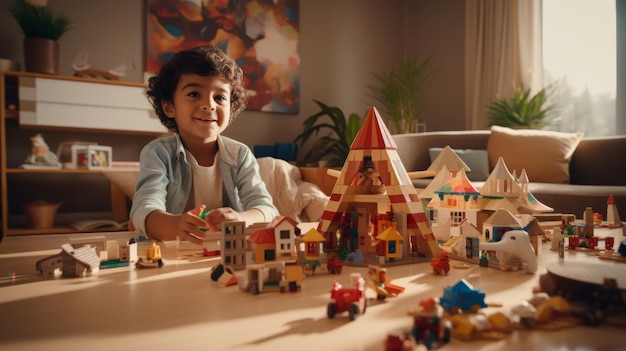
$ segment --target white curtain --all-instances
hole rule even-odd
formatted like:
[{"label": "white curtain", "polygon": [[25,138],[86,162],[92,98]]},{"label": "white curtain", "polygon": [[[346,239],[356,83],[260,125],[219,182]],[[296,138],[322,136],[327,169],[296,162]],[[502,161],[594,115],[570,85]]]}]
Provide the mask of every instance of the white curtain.
[{"label": "white curtain", "polygon": [[541,20],[541,0],[466,0],[465,79],[466,129],[484,129],[488,128],[487,117],[487,106],[492,99],[511,96],[516,89],[531,88],[534,92],[542,88]]}]

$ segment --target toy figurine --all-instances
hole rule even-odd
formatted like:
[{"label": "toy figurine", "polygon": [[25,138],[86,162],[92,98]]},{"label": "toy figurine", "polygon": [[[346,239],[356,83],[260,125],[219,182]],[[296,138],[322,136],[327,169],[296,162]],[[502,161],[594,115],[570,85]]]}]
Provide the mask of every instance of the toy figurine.
[{"label": "toy figurine", "polygon": [[452,325],[450,321],[442,319],[443,311],[433,298],[420,301],[418,309],[408,311],[414,318],[414,325],[412,331],[414,339],[418,342],[422,342],[429,350],[441,345],[450,341],[451,337]]},{"label": "toy figurine", "polygon": [[30,139],[32,145],[31,152],[26,158],[25,163],[33,165],[55,167],[60,167],[57,155],[50,151],[49,147],[43,138],[42,134],[39,133],[32,137]]},{"label": "toy figurine", "polygon": [[440,251],[437,258],[433,258],[431,261],[431,265],[435,274],[446,274],[448,273],[450,269],[449,258],[449,253],[445,251]]},{"label": "toy figurine", "polygon": [[370,288],[376,292],[378,300],[383,300],[387,297],[394,297],[398,295],[403,292],[405,288],[391,283],[386,274],[386,269],[381,267],[377,266],[370,265],[368,268],[367,283]]}]

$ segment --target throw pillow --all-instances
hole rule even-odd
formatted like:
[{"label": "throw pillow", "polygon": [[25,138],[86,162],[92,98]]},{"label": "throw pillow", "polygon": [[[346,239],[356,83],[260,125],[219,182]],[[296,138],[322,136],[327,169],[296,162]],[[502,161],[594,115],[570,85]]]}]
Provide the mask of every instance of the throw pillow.
[{"label": "throw pillow", "polygon": [[557,183],[570,183],[569,165],[571,158],[582,137],[582,133],[570,133],[536,130],[514,130],[506,127],[492,126],[487,146],[489,158],[489,166],[492,170],[499,158],[503,158],[509,170],[519,175],[524,168],[530,181],[534,182]]},{"label": "throw pillow", "polygon": [[[489,169],[488,154],[486,150],[463,149],[459,150],[454,149],[454,151],[459,157],[472,171],[467,173],[467,176],[470,181],[483,181],[487,179],[489,175]],[[430,148],[429,152],[431,164],[436,159],[443,150],[443,148],[436,147],[438,148]]]}]

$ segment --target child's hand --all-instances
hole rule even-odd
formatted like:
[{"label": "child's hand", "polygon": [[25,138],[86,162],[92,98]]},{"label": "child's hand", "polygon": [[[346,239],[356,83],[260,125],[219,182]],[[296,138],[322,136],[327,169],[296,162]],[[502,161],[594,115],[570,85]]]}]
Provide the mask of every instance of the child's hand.
[{"label": "child's hand", "polygon": [[205,206],[201,205],[192,210],[188,211],[181,215],[178,224],[178,228],[180,233],[186,233],[186,235],[179,236],[181,240],[185,240],[201,245],[203,244],[203,238],[207,235],[205,234],[206,228],[210,226],[206,221],[199,217],[204,212]]},{"label": "child's hand", "polygon": [[222,222],[231,221],[245,221],[242,215],[231,208],[224,207],[213,210],[208,213],[204,219],[210,231],[219,231],[219,226]]}]

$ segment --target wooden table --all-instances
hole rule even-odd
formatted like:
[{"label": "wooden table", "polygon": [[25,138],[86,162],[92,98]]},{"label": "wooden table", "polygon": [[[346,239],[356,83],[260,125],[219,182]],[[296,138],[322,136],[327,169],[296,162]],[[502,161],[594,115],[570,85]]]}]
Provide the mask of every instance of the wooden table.
[{"label": "wooden table", "polygon": [[[342,275],[317,274],[304,280],[302,292],[296,293],[266,292],[256,296],[241,291],[235,286],[222,288],[209,279],[210,271],[218,259],[198,256],[176,259],[176,252],[164,249],[165,267],[152,269],[125,267],[101,270],[96,274],[76,279],[40,276],[35,270],[35,262],[39,259],[59,252],[61,244],[68,242],[68,235],[6,237],[0,244],[0,349],[5,350],[175,350],[382,350],[388,332],[397,329],[409,329],[413,321],[406,312],[423,298],[442,296],[444,286],[453,285],[463,278],[487,294],[487,302],[503,303],[502,308],[488,307],[485,312],[504,311],[530,296],[547,264],[559,261],[557,252],[549,250],[549,244],[541,245],[538,273],[508,272],[475,266],[468,269],[452,269],[447,276],[434,275],[428,263],[388,267],[388,274],[393,283],[407,288],[401,295],[379,302],[373,299],[364,315],[351,322],[345,314],[330,320],[325,313],[334,279],[349,284],[350,273],[365,273],[365,268],[345,266]],[[477,341],[467,342],[455,340],[444,346],[442,350],[611,350],[625,349],[624,343],[616,341],[625,331],[615,326],[604,325],[594,328],[582,326],[553,332],[535,331],[518,331],[499,341]],[[581,252],[567,251],[563,262],[591,262],[604,265],[616,265],[626,272],[626,265],[604,261]],[[110,239],[121,239],[134,236],[131,232],[105,233]],[[616,244],[624,240],[620,230],[604,234],[616,235]],[[141,243],[139,250],[141,256],[148,243]]]}]

